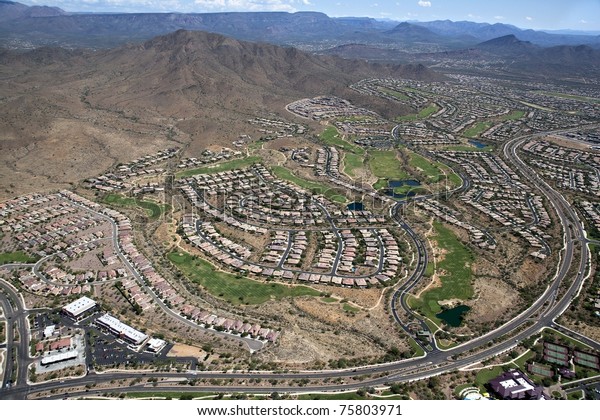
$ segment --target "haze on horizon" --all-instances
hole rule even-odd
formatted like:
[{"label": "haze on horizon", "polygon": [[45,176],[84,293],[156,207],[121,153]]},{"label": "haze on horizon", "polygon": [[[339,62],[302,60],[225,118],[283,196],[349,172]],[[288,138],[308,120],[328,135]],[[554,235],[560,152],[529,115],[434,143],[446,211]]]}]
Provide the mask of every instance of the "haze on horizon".
[{"label": "haze on horizon", "polygon": [[504,0],[500,2],[492,2],[481,0],[381,0],[360,1],[350,0],[20,0],[22,4],[54,6],[69,12],[121,13],[176,12],[186,13],[279,11],[284,12],[311,11],[322,12],[333,17],[359,16],[400,21],[425,21],[440,20],[467,21],[510,24],[525,29],[600,31],[600,0],[573,0],[567,3],[563,0]]}]

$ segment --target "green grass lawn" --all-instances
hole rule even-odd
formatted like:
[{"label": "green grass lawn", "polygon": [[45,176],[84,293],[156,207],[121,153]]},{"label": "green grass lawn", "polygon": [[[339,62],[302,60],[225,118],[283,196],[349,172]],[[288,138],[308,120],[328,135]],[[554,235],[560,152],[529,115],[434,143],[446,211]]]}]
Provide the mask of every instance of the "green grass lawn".
[{"label": "green grass lawn", "polygon": [[538,91],[537,93],[548,96],[552,96],[561,98],[578,100],[580,101],[592,103],[600,103],[600,99],[598,98],[588,97],[577,95],[559,93],[559,92]]},{"label": "green grass lawn", "polygon": [[333,126],[328,126],[320,136],[320,140],[326,144],[326,145],[335,146],[343,150],[348,151],[360,155],[364,154],[364,149],[357,145],[348,142],[342,139],[337,129]]},{"label": "green grass lawn", "polygon": [[161,205],[155,202],[146,200],[141,200],[131,197],[126,197],[120,194],[111,193],[106,196],[103,201],[108,204],[126,207],[135,207],[135,206],[143,208],[146,212],[150,219],[155,220],[159,218],[162,213],[167,211],[171,207],[168,205]]},{"label": "green grass lawn", "polygon": [[554,329],[550,328],[543,329],[543,337],[551,340],[558,336],[568,342],[574,347],[580,350],[584,351],[588,351],[590,347],[588,345],[570,337]]},{"label": "green grass lawn", "polygon": [[325,184],[319,182],[307,180],[294,175],[289,169],[279,166],[273,166],[271,169],[276,176],[282,179],[286,180],[295,184],[302,188],[312,192],[314,194],[323,195],[330,200],[339,203],[345,203],[348,201],[346,197]]},{"label": "green grass lawn", "polygon": [[35,263],[39,258],[29,255],[21,251],[12,252],[0,253],[0,265],[11,263]]},{"label": "green grass lawn", "polygon": [[234,304],[258,305],[273,299],[280,299],[299,296],[319,296],[321,292],[304,286],[290,286],[283,284],[262,282],[243,277],[238,277],[232,274],[220,271],[203,259],[181,251],[168,253],[168,257],[188,279],[203,286],[211,295],[219,297]]},{"label": "green grass lawn", "polygon": [[348,152],[344,153],[344,171],[349,177],[354,178],[356,175],[355,170],[363,167],[364,163],[364,156]]},{"label": "green grass lawn", "polygon": [[410,101],[410,99],[407,95],[403,93],[389,88],[383,87],[378,87],[377,89],[381,92],[389,95],[392,96],[397,99],[403,101]]},{"label": "green grass lawn", "polygon": [[417,343],[412,337],[409,337],[409,344],[413,353],[413,357],[419,357],[424,356],[425,352]]},{"label": "green grass lawn", "polygon": [[493,146],[487,145],[483,148],[478,148],[474,146],[466,145],[457,145],[453,146],[443,147],[443,150],[454,151],[476,152],[491,152],[494,150]]},{"label": "green grass lawn", "polygon": [[435,272],[435,266],[433,262],[434,261],[429,260],[425,269],[424,275],[428,277],[432,277]]},{"label": "green grass lawn", "polygon": [[259,140],[252,143],[248,145],[249,150],[253,150],[252,151],[261,149],[262,147],[266,142],[264,141]]},{"label": "green grass lawn", "polygon": [[517,120],[524,117],[526,113],[525,111],[521,110],[514,110],[514,111],[508,114],[501,117],[501,121]]},{"label": "green grass lawn", "polygon": [[395,179],[400,180],[409,178],[410,176],[404,169],[400,160],[399,160],[397,152],[392,150],[393,151],[370,151],[368,157],[368,163],[371,173],[377,178],[386,180],[382,182],[378,181],[374,187],[378,188],[387,187],[387,179]]},{"label": "green grass lawn", "polygon": [[472,138],[477,137],[481,134],[483,133],[493,126],[493,122],[484,121],[486,122],[479,122],[465,130],[462,134],[466,137]]},{"label": "green grass lawn", "polygon": [[356,313],[360,311],[360,309],[354,306],[347,303],[344,303],[342,307],[344,311],[349,312]]},{"label": "green grass lawn", "polygon": [[480,389],[483,390],[485,385],[492,379],[498,376],[503,372],[503,368],[500,366],[496,366],[491,368],[483,368],[477,373],[475,382]]},{"label": "green grass lawn", "polygon": [[444,176],[443,172],[439,168],[438,164],[431,162],[424,157],[414,152],[410,152],[410,165],[420,169],[422,174],[424,174],[427,178],[427,183],[435,183],[440,181]]},{"label": "green grass lawn", "polygon": [[450,182],[454,187],[458,187],[462,185],[462,180],[459,175],[455,174],[457,173],[452,172],[448,177],[448,179]]},{"label": "green grass lawn", "polygon": [[373,184],[373,188],[377,190],[388,187],[388,183],[387,179],[378,179],[376,183]]},{"label": "green grass lawn", "polygon": [[527,362],[531,359],[535,357],[535,353],[530,350],[528,350],[512,363],[524,372],[526,371],[525,366]]},{"label": "green grass lawn", "polygon": [[550,112],[554,111],[554,109],[535,104],[529,102],[521,101],[517,101],[524,105],[537,109],[546,111]]},{"label": "green grass lawn", "polygon": [[439,110],[439,107],[435,103],[431,103],[426,107],[421,110],[415,114],[411,114],[403,116],[396,118],[396,122],[405,122],[418,120],[422,119],[426,119],[428,118]]},{"label": "green grass lawn", "polygon": [[206,174],[212,174],[225,171],[244,168],[260,162],[262,161],[262,158],[258,156],[250,156],[243,158],[224,162],[220,164],[213,166],[202,167],[186,170],[176,173],[175,177],[179,179],[195,175]]},{"label": "green grass lawn", "polygon": [[337,303],[338,301],[338,299],[331,297],[323,297],[321,300],[326,303]]},{"label": "green grass lawn", "polygon": [[416,303],[417,308],[421,309],[425,315],[433,320],[436,320],[435,315],[442,310],[438,302],[439,301],[450,299],[457,299],[466,300],[472,298],[473,295],[471,263],[475,260],[470,250],[462,244],[451,230],[439,222],[434,222],[434,227],[436,234],[433,239],[437,242],[439,248],[446,250],[446,253],[441,261],[437,265],[437,270],[445,274],[440,276],[442,284],[441,286],[429,290],[422,294],[420,299]]}]

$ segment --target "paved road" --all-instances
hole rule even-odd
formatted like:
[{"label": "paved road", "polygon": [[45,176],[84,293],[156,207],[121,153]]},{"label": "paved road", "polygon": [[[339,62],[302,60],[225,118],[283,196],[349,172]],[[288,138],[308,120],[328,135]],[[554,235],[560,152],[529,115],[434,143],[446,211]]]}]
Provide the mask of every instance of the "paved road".
[{"label": "paved road", "polygon": [[[182,316],[167,306],[154,292],[146,283],[135,268],[123,253],[122,253],[118,239],[118,227],[114,220],[106,215],[100,213],[72,201],[72,204],[92,213],[110,222],[112,227],[112,242],[116,253],[129,272],[133,274],[138,283],[160,308],[166,314],[192,328],[207,330],[196,323]],[[239,337],[210,329],[210,332],[228,338],[243,342],[248,348],[252,352],[259,350],[265,345],[260,341],[245,337]]]},{"label": "paved road", "polygon": [[[23,300],[17,291],[8,283],[0,279],[0,306],[2,306],[6,319],[6,353],[5,372],[0,391],[10,389],[7,387],[21,387],[25,386],[28,374],[27,369],[32,360],[29,355],[29,340],[30,334],[29,327],[29,323],[27,319],[28,312],[24,306]],[[16,383],[12,383],[11,378],[16,369]],[[14,331],[16,330],[18,335],[18,340],[15,341]],[[13,351],[16,356],[16,361],[13,357]]]},{"label": "paved road", "polygon": [[[172,378],[199,378],[246,379],[250,376],[255,378],[284,380],[303,379],[339,378],[362,375],[384,375],[369,378],[358,384],[296,387],[282,386],[267,388],[267,392],[317,391],[355,389],[360,386],[376,386],[392,381],[412,381],[466,367],[511,349],[520,341],[539,333],[544,328],[556,326],[555,321],[569,306],[573,298],[577,296],[588,271],[589,250],[586,242],[584,229],[577,215],[564,198],[536,175],[520,158],[516,151],[523,143],[535,136],[524,136],[505,143],[504,155],[524,177],[528,178],[549,201],[559,217],[564,233],[564,245],[556,272],[544,293],[527,309],[500,327],[484,335],[446,351],[434,350],[422,358],[405,360],[384,365],[369,366],[353,370],[286,373],[244,372],[207,372],[160,374]],[[53,383],[30,386],[21,384],[0,394],[0,398],[23,398],[31,391],[56,390],[53,398],[63,398],[65,388],[126,378],[135,378],[147,375],[139,373],[120,374],[90,375],[84,378],[66,381],[62,384]],[[200,390],[214,392],[265,392],[265,388],[254,386],[243,387],[237,386],[173,387],[159,384],[155,387],[134,387],[129,390]],[[580,257],[576,260],[574,250],[577,243],[582,244]],[[600,344],[589,341],[594,348],[600,350]],[[559,289],[562,285],[566,292],[559,297]],[[400,291],[393,301],[402,300]],[[577,270],[577,274],[569,276],[572,269]],[[123,392],[123,388],[114,388],[115,391]],[[415,278],[410,278],[406,285]]]}]

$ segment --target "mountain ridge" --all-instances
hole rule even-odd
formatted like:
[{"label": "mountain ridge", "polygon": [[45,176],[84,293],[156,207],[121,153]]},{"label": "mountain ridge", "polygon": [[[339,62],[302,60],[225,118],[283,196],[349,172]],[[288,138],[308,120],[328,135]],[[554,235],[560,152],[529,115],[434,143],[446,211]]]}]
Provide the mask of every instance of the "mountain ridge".
[{"label": "mountain ridge", "polygon": [[[283,45],[322,42],[342,44],[352,43],[395,42],[400,45],[413,42],[438,43],[445,48],[460,49],[501,36],[512,34],[524,40],[544,46],[589,44],[600,47],[600,36],[573,34],[555,34],[523,29],[500,23],[490,24],[464,21],[398,22],[356,17],[332,18],[321,12],[228,12],[206,13],[113,13],[103,14],[81,13],[67,13],[60,9],[43,6],[29,6],[4,0],[0,2],[0,45],[21,45],[25,47],[47,45],[63,45],[68,47],[109,48],[128,42],[140,42],[154,36],[166,34],[181,29],[213,32],[240,39],[273,43]],[[395,33],[393,28],[403,24],[404,34]],[[430,32],[417,32],[423,27]]]},{"label": "mountain ridge", "polygon": [[[8,185],[22,191],[64,187],[85,177],[95,176],[116,164],[162,148],[186,145],[190,155],[200,154],[206,147],[218,145],[227,147],[243,133],[258,137],[262,135],[246,122],[250,117],[275,115],[287,121],[297,119],[285,110],[285,105],[298,99],[320,95],[336,95],[349,100],[357,106],[364,106],[390,118],[410,112],[405,104],[393,103],[377,97],[360,94],[347,86],[365,77],[416,78],[422,80],[445,80],[443,76],[420,65],[386,65],[310,54],[294,48],[238,40],[213,33],[180,30],[137,44],[129,44],[107,50],[70,50],[50,46],[23,52],[5,50],[0,52],[0,73],[3,77],[3,99],[0,103],[0,174]],[[319,123],[302,120],[319,132]]]}]

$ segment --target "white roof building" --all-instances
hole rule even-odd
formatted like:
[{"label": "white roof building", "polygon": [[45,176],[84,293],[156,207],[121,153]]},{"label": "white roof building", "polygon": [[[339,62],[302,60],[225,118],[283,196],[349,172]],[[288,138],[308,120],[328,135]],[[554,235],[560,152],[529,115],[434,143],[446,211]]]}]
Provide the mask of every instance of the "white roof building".
[{"label": "white roof building", "polygon": [[151,338],[148,342],[148,349],[152,352],[157,353],[161,351],[166,345],[167,344],[165,340],[160,339],[156,338]]},{"label": "white roof building", "polygon": [[96,306],[96,302],[88,297],[82,297],[63,307],[63,311],[69,315],[75,318],[79,317],[82,314]]},{"label": "white roof building", "polygon": [[58,353],[49,356],[43,357],[41,361],[41,365],[47,365],[59,362],[76,358],[78,355],[78,350],[70,350],[70,351]]},{"label": "white roof building", "polygon": [[122,337],[134,344],[138,345],[142,343],[148,339],[148,335],[145,334],[124,323],[108,314],[105,314],[96,320],[98,324],[107,328],[113,333]]},{"label": "white roof building", "polygon": [[45,328],[43,334],[44,338],[47,338],[53,335],[56,329],[56,327],[55,325],[51,325],[46,327]]}]

